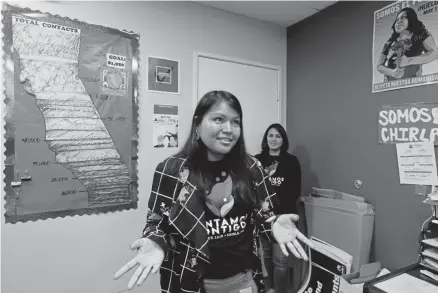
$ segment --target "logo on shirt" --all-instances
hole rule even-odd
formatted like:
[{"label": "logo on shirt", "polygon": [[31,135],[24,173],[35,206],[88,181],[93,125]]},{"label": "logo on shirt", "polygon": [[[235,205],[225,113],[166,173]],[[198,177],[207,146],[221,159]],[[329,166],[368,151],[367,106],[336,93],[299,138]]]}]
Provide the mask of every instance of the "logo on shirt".
[{"label": "logo on shirt", "polygon": [[272,185],[275,186],[280,186],[284,180],[284,178],[282,177],[271,177],[269,178]]},{"label": "logo on shirt", "polygon": [[271,176],[275,174],[276,171],[278,166],[278,162],[274,162],[269,166],[264,169],[264,170],[267,175],[271,177]]},{"label": "logo on shirt", "polygon": [[208,236],[209,239],[220,239],[224,237],[229,237],[238,235],[244,232],[245,227],[247,226],[247,222],[248,214],[243,216],[219,218],[206,221],[206,224]]}]

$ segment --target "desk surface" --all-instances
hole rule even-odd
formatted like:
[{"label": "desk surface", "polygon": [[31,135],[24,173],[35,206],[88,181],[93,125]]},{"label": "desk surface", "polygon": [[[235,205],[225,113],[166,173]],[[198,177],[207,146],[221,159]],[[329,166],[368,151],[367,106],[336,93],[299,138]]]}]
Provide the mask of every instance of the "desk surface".
[{"label": "desk surface", "polygon": [[378,284],[398,276],[405,274],[405,273],[424,281],[430,284],[437,286],[438,290],[438,282],[435,281],[426,276],[423,276],[419,271],[424,268],[418,263],[403,268],[391,273],[375,279],[375,280],[370,281],[365,284],[363,292],[366,293],[389,293],[375,286]]}]

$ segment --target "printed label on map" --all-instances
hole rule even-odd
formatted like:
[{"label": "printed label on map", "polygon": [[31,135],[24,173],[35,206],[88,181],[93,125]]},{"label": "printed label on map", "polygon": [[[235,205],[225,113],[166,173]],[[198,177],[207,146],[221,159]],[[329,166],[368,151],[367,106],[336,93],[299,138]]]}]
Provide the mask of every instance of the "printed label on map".
[{"label": "printed label on map", "polygon": [[70,33],[79,34],[80,34],[80,29],[70,27],[62,25],[51,23],[44,22],[36,20],[23,17],[20,15],[14,15],[16,14],[12,15],[12,21],[13,25],[17,24],[18,23],[28,24],[42,27],[55,30],[59,30]]},{"label": "printed label on map", "polygon": [[108,53],[106,53],[107,59],[106,65],[109,67],[121,69],[125,69],[126,57],[124,56]]}]

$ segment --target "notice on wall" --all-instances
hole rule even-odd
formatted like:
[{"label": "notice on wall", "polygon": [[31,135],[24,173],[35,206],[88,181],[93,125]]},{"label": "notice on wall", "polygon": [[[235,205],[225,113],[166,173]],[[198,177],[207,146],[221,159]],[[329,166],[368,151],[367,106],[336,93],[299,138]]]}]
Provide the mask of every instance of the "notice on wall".
[{"label": "notice on wall", "polygon": [[400,184],[429,185],[437,185],[438,181],[436,161],[433,142],[415,142],[413,143],[400,143],[396,145],[400,182]]},{"label": "notice on wall", "polygon": [[378,142],[386,144],[391,143],[406,142],[431,141],[438,145],[438,102],[433,103],[425,103],[394,105],[384,105],[379,109],[378,118]]}]

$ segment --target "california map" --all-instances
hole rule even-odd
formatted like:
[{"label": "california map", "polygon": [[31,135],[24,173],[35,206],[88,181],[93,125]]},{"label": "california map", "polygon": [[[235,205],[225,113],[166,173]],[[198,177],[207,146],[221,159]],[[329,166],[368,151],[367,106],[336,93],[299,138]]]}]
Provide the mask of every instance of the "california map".
[{"label": "california map", "polygon": [[[19,54],[13,58],[19,71],[15,73],[15,84],[20,83],[21,87],[15,86],[15,165],[14,180],[19,188],[14,188],[15,198],[14,206],[8,210],[16,215],[23,214],[106,206],[130,203],[135,199],[131,191],[132,175],[131,153],[132,105],[128,84],[131,73],[128,69],[132,58],[132,52],[128,41],[118,43],[119,38],[110,36],[104,41],[95,38],[96,30],[86,34],[79,28],[33,19],[17,14],[12,14],[12,36],[14,52]],[[32,113],[30,116],[22,115],[17,105],[22,105]],[[54,195],[42,194],[51,190],[38,184],[53,186]],[[23,171],[33,179],[27,183],[22,176]],[[43,133],[43,137],[35,136],[37,132],[30,129],[37,129]],[[31,149],[35,150],[35,157],[28,154]],[[45,147],[50,153],[37,151]],[[34,197],[41,193],[41,202]],[[46,172],[49,176],[43,176],[38,172]],[[31,107],[30,97],[35,106]]]}]

